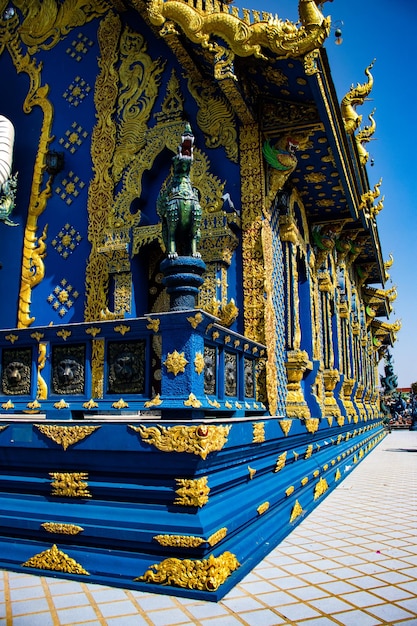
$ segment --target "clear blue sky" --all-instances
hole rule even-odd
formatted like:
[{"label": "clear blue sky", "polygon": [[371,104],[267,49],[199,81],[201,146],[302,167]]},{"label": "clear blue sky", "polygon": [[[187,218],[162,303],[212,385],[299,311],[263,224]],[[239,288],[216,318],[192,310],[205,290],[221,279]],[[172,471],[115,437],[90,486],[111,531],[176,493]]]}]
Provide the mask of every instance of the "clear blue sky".
[{"label": "clear blue sky", "polygon": [[[417,202],[416,198],[417,162],[417,98],[415,30],[417,22],[417,0],[345,0],[336,0],[322,4],[323,15],[332,17],[332,27],[342,22],[343,43],[339,46],[335,45],[334,27],[325,45],[339,102],[353,84],[366,82],[365,68],[376,58],[372,72],[374,84],[370,98],[358,111],[363,117],[363,124],[368,122],[368,114],[376,107],[375,119],[377,126],[373,141],[366,145],[374,164],[367,167],[371,189],[382,176],[381,195],[385,196],[384,208],[377,218],[379,233],[384,261],[392,253],[395,259],[385,288],[397,287],[398,293],[389,322],[400,319],[403,326],[397,336],[397,341],[391,350],[399,387],[407,387],[417,380]],[[268,11],[282,19],[298,20],[298,0],[235,0],[236,6]]]}]

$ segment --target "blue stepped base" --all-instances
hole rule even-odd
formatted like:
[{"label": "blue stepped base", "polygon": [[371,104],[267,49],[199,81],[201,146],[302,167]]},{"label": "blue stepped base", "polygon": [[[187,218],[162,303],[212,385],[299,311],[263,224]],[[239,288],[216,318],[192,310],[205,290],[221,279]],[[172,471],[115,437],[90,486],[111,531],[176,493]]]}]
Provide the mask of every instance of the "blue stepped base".
[{"label": "blue stepped base", "polygon": [[[9,570],[49,575],[129,588],[214,601],[219,600],[301,521],[385,435],[381,420],[371,420],[339,426],[317,421],[317,431],[309,433],[304,421],[264,417],[223,420],[204,420],[200,423],[151,421],[98,421],[23,423],[11,419],[0,426],[0,566]],[[291,428],[284,434],[283,422]]]}]

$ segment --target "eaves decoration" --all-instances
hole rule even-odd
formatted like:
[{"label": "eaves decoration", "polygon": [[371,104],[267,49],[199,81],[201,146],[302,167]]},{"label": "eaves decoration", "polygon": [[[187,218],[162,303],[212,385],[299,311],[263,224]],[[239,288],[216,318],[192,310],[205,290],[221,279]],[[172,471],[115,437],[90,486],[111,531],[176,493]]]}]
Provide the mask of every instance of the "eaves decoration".
[{"label": "eaves decoration", "polygon": [[[240,18],[238,8],[229,6],[216,0],[208,0],[204,3],[200,0],[188,0],[184,1],[174,0],[150,0],[147,4],[147,11],[150,22],[163,31],[178,26],[190,40],[217,55],[225,51],[215,39],[221,37],[233,54],[242,57],[254,56],[258,58],[267,59],[263,51],[268,50],[280,58],[297,57],[302,56],[321,46],[330,33],[330,18],[324,18],[314,0],[299,0],[299,12],[301,25],[297,26],[289,21],[284,21],[267,13],[262,13],[262,19],[259,11],[252,11],[252,22],[250,10],[244,9]],[[132,0],[132,5],[141,4],[141,0]]]}]

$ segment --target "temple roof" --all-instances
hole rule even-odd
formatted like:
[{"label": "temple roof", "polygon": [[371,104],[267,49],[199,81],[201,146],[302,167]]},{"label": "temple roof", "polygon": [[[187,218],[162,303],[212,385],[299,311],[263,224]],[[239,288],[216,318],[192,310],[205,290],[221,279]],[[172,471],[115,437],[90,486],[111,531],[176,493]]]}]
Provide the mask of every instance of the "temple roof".
[{"label": "temple roof", "polygon": [[[366,152],[362,147],[373,131],[368,126],[357,136],[353,133],[359,128],[355,108],[372,88],[371,65],[367,69],[367,82],[352,89],[344,98],[341,105],[338,101],[326,53],[322,46],[330,31],[330,18],[324,17],[314,0],[299,0],[300,22],[296,24],[260,11],[243,9],[213,0],[125,0],[125,5],[136,9],[160,37],[164,38],[186,70],[215,82],[229,101],[239,121],[244,124],[258,123],[266,141],[276,145],[286,137],[293,137],[298,145],[297,166],[288,182],[296,186],[302,198],[310,224],[338,223],[343,225],[343,235],[360,244],[356,263],[363,271],[366,283],[384,283],[385,274],[375,217],[384,204],[373,205],[377,194],[370,190],[366,168]],[[354,120],[349,126],[349,114],[353,111]],[[121,0],[112,0],[120,8]]]}]

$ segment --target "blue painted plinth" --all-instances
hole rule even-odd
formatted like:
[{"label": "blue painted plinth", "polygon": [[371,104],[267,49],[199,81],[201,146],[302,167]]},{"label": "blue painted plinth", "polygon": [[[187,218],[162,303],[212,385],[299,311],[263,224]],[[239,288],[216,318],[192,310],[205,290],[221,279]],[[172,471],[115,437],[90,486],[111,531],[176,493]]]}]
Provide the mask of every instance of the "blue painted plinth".
[{"label": "blue painted plinth", "polygon": [[172,259],[167,258],[161,263],[160,268],[164,276],[163,283],[167,287],[167,292],[170,296],[170,311],[181,311],[195,308],[200,286],[204,283],[202,276],[206,268],[204,261],[200,258],[187,256],[182,256]]}]

